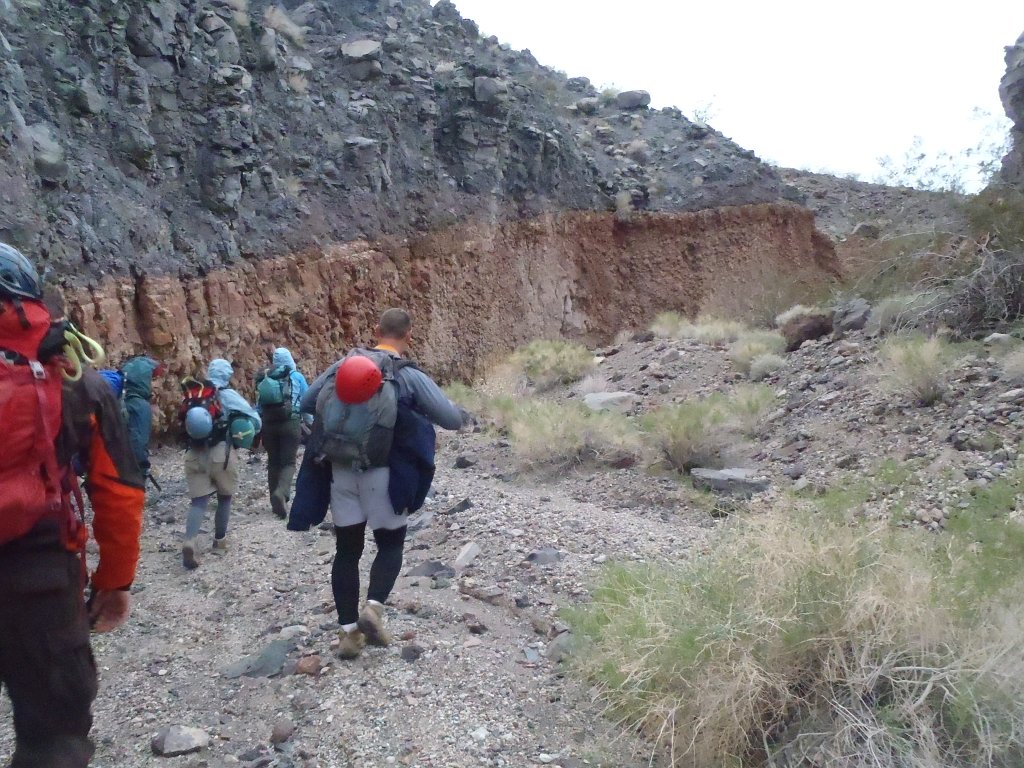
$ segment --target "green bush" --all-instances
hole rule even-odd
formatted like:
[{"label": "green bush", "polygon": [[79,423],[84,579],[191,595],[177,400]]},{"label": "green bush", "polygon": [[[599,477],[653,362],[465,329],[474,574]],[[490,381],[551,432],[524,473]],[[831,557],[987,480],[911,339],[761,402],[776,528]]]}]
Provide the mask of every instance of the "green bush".
[{"label": "green bush", "polygon": [[751,362],[748,375],[752,382],[762,381],[770,375],[786,367],[786,359],[778,354],[772,353],[764,353],[755,357]]},{"label": "green bush", "polygon": [[729,418],[743,434],[749,437],[759,436],[763,432],[767,422],[767,418],[777,401],[776,395],[769,387],[761,385],[742,385],[737,387],[728,402],[728,408]]},{"label": "green bush", "polygon": [[717,344],[734,341],[747,331],[746,326],[739,322],[722,319],[702,314],[691,322],[677,312],[663,312],[656,317],[651,329],[656,335],[667,338],[695,340],[710,344]]},{"label": "green bush", "polygon": [[558,340],[536,340],[515,351],[510,360],[511,364],[528,377],[538,391],[546,390],[556,386],[573,383],[583,378],[594,366],[594,358],[590,351],[580,344]]},{"label": "green bush", "polygon": [[[953,546],[905,529],[859,526],[804,510],[785,509],[735,523],[709,555],[674,564],[614,565],[606,569],[589,606],[568,613],[578,639],[572,663],[593,684],[613,716],[628,730],[639,730],[658,743],[674,766],[849,766],[881,768],[972,766],[1008,768],[1024,765],[1024,646],[1018,634],[1024,615],[1019,599],[1024,550],[994,551],[983,539]],[[967,557],[1002,564],[1003,599],[977,590],[954,576]],[[959,607],[969,597],[970,613]]]}]

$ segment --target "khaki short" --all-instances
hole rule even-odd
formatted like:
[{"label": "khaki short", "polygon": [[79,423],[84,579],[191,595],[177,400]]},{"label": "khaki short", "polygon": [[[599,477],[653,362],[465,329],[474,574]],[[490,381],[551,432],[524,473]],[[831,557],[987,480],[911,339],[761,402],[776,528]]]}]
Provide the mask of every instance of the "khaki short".
[{"label": "khaki short", "polygon": [[237,489],[238,477],[239,449],[232,449],[225,467],[225,457],[228,443],[223,442],[208,448],[189,448],[185,456],[185,474],[190,498],[199,498],[215,493],[222,496],[233,496]]}]

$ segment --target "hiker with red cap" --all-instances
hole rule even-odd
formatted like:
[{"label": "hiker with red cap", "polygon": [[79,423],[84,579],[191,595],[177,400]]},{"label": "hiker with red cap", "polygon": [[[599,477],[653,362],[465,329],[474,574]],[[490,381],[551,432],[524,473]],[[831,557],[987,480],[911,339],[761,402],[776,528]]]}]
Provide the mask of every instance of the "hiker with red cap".
[{"label": "hiker with red cap", "polygon": [[[302,399],[301,411],[316,414],[288,525],[290,530],[306,530],[317,519],[308,509],[319,505],[323,511],[328,497],[336,536],[336,552],[332,573],[332,585],[340,626],[338,655],[349,660],[358,656],[365,645],[387,646],[392,639],[384,624],[384,606],[400,572],[409,514],[422,505],[434,474],[435,425],[454,430],[464,426],[465,413],[445,396],[436,383],[404,356],[412,340],[412,319],[404,309],[389,309],[382,315],[378,328],[379,343],[373,349],[355,348],[316,379]],[[371,568],[365,608],[359,612],[359,565],[369,525],[378,550]],[[319,498],[314,504],[299,498],[303,491]]]},{"label": "hiker with red cap", "polygon": [[[0,242],[0,422],[5,436],[0,445],[0,681],[12,700],[16,746],[10,768],[79,768],[87,765],[94,751],[88,735],[92,723],[91,704],[97,693],[97,669],[90,646],[90,630],[107,633],[126,622],[138,558],[144,498],[142,474],[134,458],[118,401],[106,381],[90,366],[102,364],[103,350],[66,320],[55,318],[43,301],[42,284],[33,265],[17,250]],[[88,535],[77,472],[85,475],[84,487],[93,506],[93,531],[99,547],[99,565],[88,579],[91,594],[87,602],[83,593],[88,577],[84,555]]]}]

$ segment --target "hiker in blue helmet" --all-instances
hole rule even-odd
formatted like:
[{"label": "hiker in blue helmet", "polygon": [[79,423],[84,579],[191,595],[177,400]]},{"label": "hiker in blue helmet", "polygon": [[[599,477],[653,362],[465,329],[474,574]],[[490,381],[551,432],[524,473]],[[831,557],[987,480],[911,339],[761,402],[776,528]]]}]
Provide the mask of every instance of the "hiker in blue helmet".
[{"label": "hiker in blue helmet", "polygon": [[[246,422],[253,434],[258,433],[262,423],[257,411],[234,389],[229,386],[234,370],[229,361],[219,358],[211,361],[207,369],[205,384],[211,394],[207,407],[213,411],[210,431],[201,434],[195,431],[196,407],[186,409],[183,415],[183,426],[189,436],[189,445],[185,458],[185,472],[191,504],[187,517],[185,539],[182,550],[182,561],[185,568],[190,570],[198,567],[197,553],[199,533],[211,498],[216,494],[217,502],[212,553],[223,554],[227,548],[227,534],[232,498],[237,489],[237,469],[239,462],[234,423],[237,419]],[[251,435],[247,442],[252,445]]]},{"label": "hiker in blue helmet", "polygon": [[298,370],[292,354],[288,348],[278,347],[272,354],[271,366],[260,371],[256,377],[256,407],[263,421],[262,441],[267,453],[267,479],[272,511],[278,518],[283,519],[287,517],[287,505],[290,498],[296,463],[296,457],[301,440],[303,423],[312,423],[312,416],[300,415],[300,401],[309,387],[305,377]]}]

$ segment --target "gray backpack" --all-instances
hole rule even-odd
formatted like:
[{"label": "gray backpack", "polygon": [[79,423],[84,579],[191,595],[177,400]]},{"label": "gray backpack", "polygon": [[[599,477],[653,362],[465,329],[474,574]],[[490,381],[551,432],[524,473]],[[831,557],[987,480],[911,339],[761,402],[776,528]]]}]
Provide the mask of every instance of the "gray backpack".
[{"label": "gray backpack", "polygon": [[316,411],[320,432],[319,456],[334,464],[355,469],[365,469],[373,467],[387,467],[394,436],[394,429],[397,416],[397,385],[395,375],[405,361],[397,360],[386,351],[354,348],[345,357],[359,355],[370,358],[381,371],[383,382],[379,391],[365,403],[354,405],[345,404],[336,396],[334,375],[329,378],[317,398]]}]

